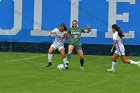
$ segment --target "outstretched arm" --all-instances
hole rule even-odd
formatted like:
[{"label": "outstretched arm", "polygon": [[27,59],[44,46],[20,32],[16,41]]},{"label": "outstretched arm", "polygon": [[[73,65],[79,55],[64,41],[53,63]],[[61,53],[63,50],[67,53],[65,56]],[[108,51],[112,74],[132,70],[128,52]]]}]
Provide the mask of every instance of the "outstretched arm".
[{"label": "outstretched arm", "polygon": [[87,30],[84,30],[85,33],[89,33],[90,31],[91,25],[89,23],[87,26]]},{"label": "outstretched arm", "polygon": [[48,35],[51,36],[54,34],[52,32],[48,32]]},{"label": "outstretched arm", "polygon": [[49,32],[48,33],[49,36],[51,36],[56,33],[58,29],[56,27],[55,29]]}]

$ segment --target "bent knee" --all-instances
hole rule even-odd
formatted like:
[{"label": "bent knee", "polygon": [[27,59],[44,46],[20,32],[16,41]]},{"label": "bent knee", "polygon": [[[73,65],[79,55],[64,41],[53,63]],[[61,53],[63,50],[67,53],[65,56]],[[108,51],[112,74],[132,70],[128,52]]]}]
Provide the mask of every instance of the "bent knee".
[{"label": "bent knee", "polygon": [[71,49],[69,52],[68,50],[68,54],[72,54],[72,53]]},{"label": "bent knee", "polygon": [[48,54],[52,54],[52,52],[48,52]]},{"label": "bent knee", "polygon": [[84,59],[84,55],[79,55],[80,59]]}]

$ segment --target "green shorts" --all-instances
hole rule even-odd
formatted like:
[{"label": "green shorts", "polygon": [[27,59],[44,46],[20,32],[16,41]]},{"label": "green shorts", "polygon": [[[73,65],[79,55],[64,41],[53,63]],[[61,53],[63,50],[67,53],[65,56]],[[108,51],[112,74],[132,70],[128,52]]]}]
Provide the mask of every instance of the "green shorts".
[{"label": "green shorts", "polygon": [[82,50],[82,45],[80,44],[74,44],[70,43],[70,45],[73,45],[76,50]]}]

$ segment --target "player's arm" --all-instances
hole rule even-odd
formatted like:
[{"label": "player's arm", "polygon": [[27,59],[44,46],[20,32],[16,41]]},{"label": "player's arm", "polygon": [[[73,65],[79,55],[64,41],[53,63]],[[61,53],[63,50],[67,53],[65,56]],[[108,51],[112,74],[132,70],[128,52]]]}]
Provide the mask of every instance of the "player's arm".
[{"label": "player's arm", "polygon": [[56,27],[55,29],[49,32],[48,33],[49,36],[52,36],[56,31]]},{"label": "player's arm", "polygon": [[123,46],[124,44],[124,38],[123,36],[122,40]]},{"label": "player's arm", "polygon": [[114,40],[113,46],[112,46],[111,51],[112,53],[116,45],[117,41],[118,40]]},{"label": "player's arm", "polygon": [[66,33],[66,38],[67,40],[70,36],[70,34]]},{"label": "player's arm", "polygon": [[111,49],[111,53],[112,53],[116,45],[117,41],[118,33],[114,33],[113,35],[113,39],[114,41],[113,45]]},{"label": "player's arm", "polygon": [[67,39],[67,33],[65,33],[63,38],[63,42],[65,42]]},{"label": "player's arm", "polygon": [[51,36],[53,35],[53,32],[48,32],[48,35]]},{"label": "player's arm", "polygon": [[87,26],[87,30],[84,30],[84,33],[89,33],[91,28],[91,25],[89,23]]},{"label": "player's arm", "polygon": [[70,30],[70,28],[66,34],[66,38],[69,38],[70,36],[70,32],[71,34]]}]

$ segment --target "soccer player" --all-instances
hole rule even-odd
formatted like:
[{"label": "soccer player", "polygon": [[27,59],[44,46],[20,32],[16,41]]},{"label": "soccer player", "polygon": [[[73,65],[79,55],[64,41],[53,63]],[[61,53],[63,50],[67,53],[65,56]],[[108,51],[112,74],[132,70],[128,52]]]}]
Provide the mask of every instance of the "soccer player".
[{"label": "soccer player", "polygon": [[71,27],[68,31],[68,36],[70,39],[70,41],[68,47],[67,62],[66,70],[67,68],[68,70],[68,64],[70,60],[72,52],[73,52],[73,51],[75,47],[76,51],[80,58],[80,66],[81,70],[83,70],[84,60],[83,50],[82,50],[80,38],[81,37],[81,33],[89,33],[90,29],[90,24],[87,25],[87,28],[89,29],[85,30],[83,29],[78,27],[78,23],[77,20],[73,20],[72,23],[72,29]]},{"label": "soccer player", "polygon": [[64,44],[64,43],[66,39],[66,34],[67,28],[65,24],[62,24],[58,27],[60,28],[56,28],[52,31],[48,33],[50,37],[51,36],[54,35],[55,37],[55,39],[53,43],[50,47],[48,51],[48,63],[47,67],[53,66],[52,65],[52,53],[57,49],[58,49],[63,59],[64,64],[66,64],[67,60],[65,53]]},{"label": "soccer player", "polygon": [[134,64],[139,66],[140,68],[140,61],[137,62],[132,60],[127,60],[125,54],[124,40],[124,36],[122,31],[121,31],[119,26],[117,24],[113,24],[112,26],[113,36],[114,43],[111,49],[111,51],[112,53],[114,49],[116,46],[116,49],[113,56],[112,57],[112,68],[111,69],[107,69],[107,71],[112,72],[116,71],[115,70],[116,61],[119,56],[120,58],[123,62],[123,63],[130,64]]}]

